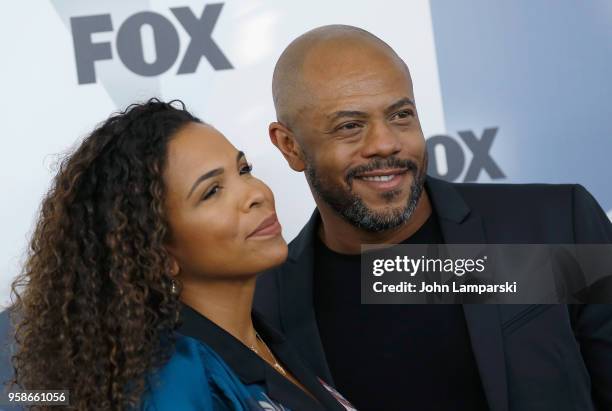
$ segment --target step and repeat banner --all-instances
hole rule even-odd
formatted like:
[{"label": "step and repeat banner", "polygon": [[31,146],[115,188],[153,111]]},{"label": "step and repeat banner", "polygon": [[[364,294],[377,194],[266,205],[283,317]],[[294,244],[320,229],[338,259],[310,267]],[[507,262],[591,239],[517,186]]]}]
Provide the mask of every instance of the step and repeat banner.
[{"label": "step and repeat banner", "polygon": [[154,97],[183,100],[191,111],[223,132],[254,163],[254,173],[272,187],[276,195],[278,212],[287,241],[294,237],[315,207],[303,175],[292,172],[267,137],[267,125],[275,119],[271,94],[272,68],[288,42],[308,30],[326,24],[348,24],[362,27],[388,42],[407,63],[413,76],[417,106],[430,152],[430,174],[450,181],[580,183],[590,190],[612,218],[612,191],[610,161],[612,153],[612,81],[612,2],[596,0],[580,4],[567,0],[498,2],[488,0],[330,1],[231,0],[216,2],[181,0],[84,1],[80,0],[30,0],[4,5],[0,18],[0,77],[3,160],[0,164],[0,181],[4,199],[0,203],[0,307],[9,302],[9,284],[19,270],[38,207],[61,158],[103,119],[133,102]]}]

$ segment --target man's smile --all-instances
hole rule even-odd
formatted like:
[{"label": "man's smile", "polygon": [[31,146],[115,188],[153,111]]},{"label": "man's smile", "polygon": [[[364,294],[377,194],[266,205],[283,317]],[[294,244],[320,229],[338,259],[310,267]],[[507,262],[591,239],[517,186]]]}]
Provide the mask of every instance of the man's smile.
[{"label": "man's smile", "polygon": [[379,192],[385,192],[399,189],[406,184],[406,176],[410,174],[407,169],[386,169],[384,170],[378,170],[362,173],[355,176],[354,181],[359,181],[359,185],[365,186],[369,190],[373,190]]}]

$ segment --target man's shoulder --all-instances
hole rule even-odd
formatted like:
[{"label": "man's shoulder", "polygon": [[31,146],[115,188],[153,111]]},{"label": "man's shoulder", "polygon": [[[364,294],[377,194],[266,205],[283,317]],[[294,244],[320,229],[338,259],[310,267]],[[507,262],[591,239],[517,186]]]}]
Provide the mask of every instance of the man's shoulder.
[{"label": "man's shoulder", "polygon": [[571,198],[575,190],[585,190],[580,184],[557,184],[535,183],[521,184],[499,183],[456,183],[452,182],[451,184],[466,200],[473,199],[486,198],[493,200],[500,198],[504,200],[513,199],[517,199],[516,195],[525,195],[532,199],[539,199],[544,201],[548,201],[558,199]]},{"label": "man's shoulder", "polygon": [[[566,219],[570,217],[577,197],[582,198],[586,196],[592,199],[584,187],[578,184],[510,184],[488,183],[450,183],[461,196],[469,208],[478,212],[485,216],[502,215],[506,217],[518,213],[525,217],[521,211],[527,211],[532,218],[544,213],[552,217]],[[556,214],[550,215],[552,209],[556,210]]]},{"label": "man's shoulder", "polygon": [[480,217],[489,241],[508,242],[556,243],[560,242],[571,243],[608,243],[612,237],[612,228],[607,217],[594,197],[581,184],[491,184],[469,183],[449,183],[471,211]]}]

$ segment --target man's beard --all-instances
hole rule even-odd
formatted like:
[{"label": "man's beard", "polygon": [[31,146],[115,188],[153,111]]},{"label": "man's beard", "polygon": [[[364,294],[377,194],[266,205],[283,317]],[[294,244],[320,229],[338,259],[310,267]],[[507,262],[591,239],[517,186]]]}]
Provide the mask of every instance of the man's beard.
[{"label": "man's beard", "polygon": [[[407,222],[413,214],[423,191],[427,166],[427,151],[425,154],[422,169],[412,160],[398,158],[394,156],[383,159],[378,158],[363,166],[356,167],[350,170],[345,177],[350,190],[346,190],[345,186],[331,183],[320,176],[311,158],[307,158],[307,164],[305,174],[315,193],[319,197],[347,221],[352,225],[369,232],[379,232],[395,228]],[[413,175],[409,196],[404,207],[395,207],[385,212],[377,212],[368,207],[361,198],[352,192],[352,183],[356,175],[366,172],[381,169],[402,169]],[[382,193],[381,197],[389,203],[401,193],[401,189]]]}]

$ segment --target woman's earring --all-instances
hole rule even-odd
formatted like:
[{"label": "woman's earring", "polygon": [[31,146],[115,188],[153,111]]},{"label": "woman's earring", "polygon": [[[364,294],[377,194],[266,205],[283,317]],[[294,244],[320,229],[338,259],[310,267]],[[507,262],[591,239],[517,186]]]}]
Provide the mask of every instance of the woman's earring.
[{"label": "woman's earring", "polygon": [[171,282],[171,292],[174,296],[178,297],[180,295],[182,287],[182,285],[178,280],[174,279],[172,279]]}]

